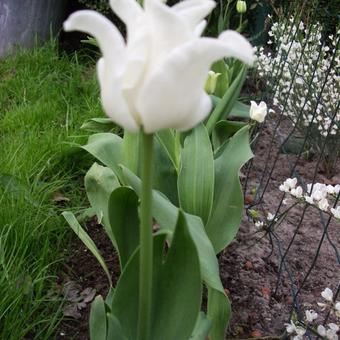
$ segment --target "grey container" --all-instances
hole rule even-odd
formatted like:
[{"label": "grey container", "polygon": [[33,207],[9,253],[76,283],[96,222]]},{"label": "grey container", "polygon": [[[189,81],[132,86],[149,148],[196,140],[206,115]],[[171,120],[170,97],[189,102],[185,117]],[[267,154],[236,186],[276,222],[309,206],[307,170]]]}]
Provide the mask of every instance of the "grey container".
[{"label": "grey container", "polygon": [[35,46],[36,42],[40,43],[50,39],[51,33],[54,35],[59,32],[65,14],[66,0],[0,0],[0,56],[4,56],[14,51],[16,46],[28,48]]}]

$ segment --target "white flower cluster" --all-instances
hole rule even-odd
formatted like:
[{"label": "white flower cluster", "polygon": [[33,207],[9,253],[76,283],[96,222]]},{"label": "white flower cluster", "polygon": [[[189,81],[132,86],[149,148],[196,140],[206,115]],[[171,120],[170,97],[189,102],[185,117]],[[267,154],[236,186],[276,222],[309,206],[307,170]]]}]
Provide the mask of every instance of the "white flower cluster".
[{"label": "white flower cluster", "polygon": [[[328,323],[326,327],[321,324],[316,326],[312,323],[319,317],[318,313],[313,310],[306,310],[304,323],[298,323],[291,320],[289,324],[285,324],[287,333],[291,336],[291,339],[296,340],[303,340],[305,334],[307,330],[305,326],[313,329],[323,338],[329,340],[338,340],[337,332],[339,331],[339,325],[333,323]],[[332,291],[330,288],[326,288],[321,294],[326,302],[324,303],[317,303],[323,310],[328,308],[331,315],[335,314],[334,315],[338,320],[340,317],[340,301],[334,301],[334,296]]]},{"label": "white flower cluster", "polygon": [[[275,44],[274,53],[265,53],[263,47],[257,48],[259,75],[267,80],[268,85],[273,85],[275,92],[273,98],[273,104],[286,116],[296,123],[301,112],[302,116],[298,122],[303,126],[309,126],[312,122],[322,137],[339,133],[340,113],[337,107],[340,97],[340,77],[338,72],[340,65],[340,50],[335,48],[340,31],[339,29],[335,35],[328,36],[326,44],[321,47],[320,58],[318,59],[320,48],[322,44],[322,25],[317,23],[308,28],[304,26],[303,22],[297,23],[291,18],[286,22],[274,22],[269,33],[270,38],[268,45]],[[331,117],[336,113],[333,125]],[[332,67],[328,76],[327,70]],[[332,65],[333,56],[334,60]],[[324,81],[325,85],[323,90]]]},{"label": "white flower cluster", "polygon": [[304,193],[302,187],[297,185],[297,178],[288,178],[279,187],[280,191],[291,194],[293,196],[299,199],[302,199],[309,204],[313,205],[317,207],[321,210],[326,212],[330,212],[335,218],[340,220],[340,205],[334,208],[331,208],[330,199],[335,198],[339,194],[340,190],[340,184],[333,186],[320,183],[310,184],[307,185],[307,192]]}]

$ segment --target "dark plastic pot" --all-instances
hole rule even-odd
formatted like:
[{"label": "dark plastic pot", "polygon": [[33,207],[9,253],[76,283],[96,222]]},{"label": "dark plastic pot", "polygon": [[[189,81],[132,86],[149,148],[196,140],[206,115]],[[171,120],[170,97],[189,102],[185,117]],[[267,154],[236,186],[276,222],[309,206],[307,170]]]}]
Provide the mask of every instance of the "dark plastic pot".
[{"label": "dark plastic pot", "polygon": [[0,0],[0,57],[9,54],[17,46],[29,48],[33,47],[37,42],[40,43],[45,41],[50,38],[51,34],[56,34],[60,30],[65,14],[66,0]]}]

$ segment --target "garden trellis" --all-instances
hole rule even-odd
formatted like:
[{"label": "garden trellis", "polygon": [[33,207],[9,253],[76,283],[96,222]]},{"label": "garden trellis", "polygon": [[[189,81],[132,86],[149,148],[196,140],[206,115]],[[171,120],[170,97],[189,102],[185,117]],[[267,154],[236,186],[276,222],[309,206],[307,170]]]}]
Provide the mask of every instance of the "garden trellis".
[{"label": "garden trellis", "polygon": [[[293,306],[286,316],[287,323],[290,319],[299,322],[307,328],[306,336],[313,338],[318,336],[315,330],[307,325],[305,321],[306,302],[304,292],[311,290],[310,285],[317,284],[312,288],[322,290],[317,278],[323,256],[327,253],[327,262],[332,255],[332,263],[328,268],[329,282],[323,282],[325,289],[328,283],[332,285],[334,302],[339,299],[340,284],[339,220],[306,202],[302,202],[292,208],[294,213],[292,218],[286,200],[292,198],[284,192],[280,192],[278,184],[283,182],[285,178],[296,178],[304,193],[308,192],[307,183],[327,182],[326,184],[339,184],[339,175],[336,171],[339,165],[339,87],[339,28],[334,28],[335,32],[322,31],[322,38],[315,42],[318,51],[308,69],[312,74],[298,74],[304,62],[305,52],[308,48],[308,39],[313,33],[312,29],[303,29],[304,38],[296,57],[294,64],[290,64],[289,54],[298,40],[303,12],[307,28],[315,27],[318,22],[317,18],[323,10],[321,3],[311,4],[305,1],[300,7],[305,11],[299,11],[295,5],[293,10],[286,9],[285,22],[277,27],[281,28],[280,36],[285,35],[289,38],[285,48],[286,52],[267,66],[267,73],[271,72],[271,76],[266,78],[266,72],[259,66],[261,76],[266,79],[266,89],[261,96],[268,104],[273,103],[274,115],[254,131],[254,153],[258,156],[258,150],[262,157],[256,157],[248,163],[243,181],[245,194],[252,195],[247,207],[247,215],[251,221],[261,210],[265,216],[268,212],[268,202],[277,190],[276,200],[271,206],[270,219],[263,231],[271,248],[267,258],[275,257],[278,265],[276,285],[272,297],[275,298],[280,290],[289,290]],[[295,118],[287,113],[290,101],[296,100],[294,90],[297,77],[303,77],[303,85],[306,95],[300,99],[302,104],[295,112]],[[302,259],[306,252],[299,250],[299,238],[303,242],[308,242],[301,229],[310,228],[309,233],[314,233],[313,242],[309,244],[308,259]],[[325,110],[328,104],[325,94],[331,76],[335,87],[332,110]],[[326,117],[327,121],[325,132],[320,136],[315,136],[315,124],[320,113]],[[281,96],[281,102],[274,98],[287,69],[290,69],[290,81],[285,83],[286,91]],[[331,310],[325,310],[319,317],[318,323],[325,325],[332,321]],[[339,204],[339,193],[337,190],[331,203],[333,211]],[[322,80],[315,91],[315,76],[322,71]],[[323,58],[328,58],[328,67],[321,70],[319,61]],[[312,228],[310,216],[313,216],[313,223],[318,225],[318,234]],[[309,122],[305,118],[306,106],[308,106]],[[280,50],[280,41],[275,46],[274,51]],[[262,138],[268,138],[268,143],[264,146]],[[266,58],[262,48],[259,52]],[[317,140],[317,149],[312,143]],[[304,127],[299,123],[304,120]],[[315,303],[322,300],[321,296]],[[323,171],[325,176],[319,173]]]}]

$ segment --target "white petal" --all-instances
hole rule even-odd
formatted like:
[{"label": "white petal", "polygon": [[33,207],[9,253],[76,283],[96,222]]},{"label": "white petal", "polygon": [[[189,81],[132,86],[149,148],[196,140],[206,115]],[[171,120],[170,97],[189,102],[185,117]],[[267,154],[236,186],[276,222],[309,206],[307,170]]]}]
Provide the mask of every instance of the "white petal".
[{"label": "white petal", "polygon": [[[240,39],[243,43],[243,38],[236,33],[237,39],[233,39],[231,43],[220,39],[206,38],[196,39],[175,49],[169,54],[164,62],[156,68],[148,78],[140,92],[137,101],[137,108],[141,116],[144,128],[146,132],[153,132],[160,129],[173,127],[182,130],[192,126],[192,122],[197,122],[203,119],[209,113],[208,110],[207,100],[202,99],[202,93],[206,78],[211,65],[214,61],[218,60],[225,56],[229,56],[235,52],[231,44]],[[250,47],[243,50],[244,59],[250,60],[252,55],[252,49]],[[190,122],[189,126],[182,122]],[[204,108],[204,111],[198,109],[199,107]]]},{"label": "white petal", "polygon": [[173,6],[172,5],[172,9],[183,17],[190,23],[191,27],[194,27],[206,17],[212,10],[216,5],[215,1],[209,0],[186,0],[178,3]]},{"label": "white petal", "polygon": [[199,24],[197,24],[194,30],[194,36],[196,37],[200,37],[203,33],[207,25],[207,21],[206,20],[202,20]]},{"label": "white petal", "polygon": [[112,9],[115,13],[126,25],[129,28],[134,24],[137,17],[143,13],[143,11],[141,7],[136,0],[110,0],[110,5]]},{"label": "white petal", "polygon": [[152,39],[151,54],[149,61],[149,66],[151,67],[162,62],[174,48],[190,40],[193,35],[193,31],[187,21],[172,9],[158,0],[145,0],[144,5],[147,22],[149,26],[149,31]]},{"label": "white petal", "polygon": [[70,15],[68,19],[64,23],[64,31],[71,31],[75,30],[82,31],[94,36],[97,41],[105,59],[108,61],[105,66],[109,69],[106,70],[113,73],[112,76],[114,75],[118,76],[122,74],[126,60],[126,52],[124,40],[117,28],[104,16],[94,11],[86,10],[78,11]]},{"label": "white petal", "polygon": [[113,121],[131,132],[135,132],[139,130],[139,127],[131,114],[128,106],[122,94],[119,81],[110,75],[106,70],[105,62],[106,62],[104,58],[100,58],[97,64],[97,71],[101,90],[100,92],[102,105],[106,113]]},{"label": "white petal", "polygon": [[233,57],[242,61],[246,64],[251,65],[254,63],[255,59],[253,49],[250,43],[240,34],[235,31],[228,30],[221,33],[218,39],[224,42],[227,49],[228,47],[228,52],[227,57]]}]

